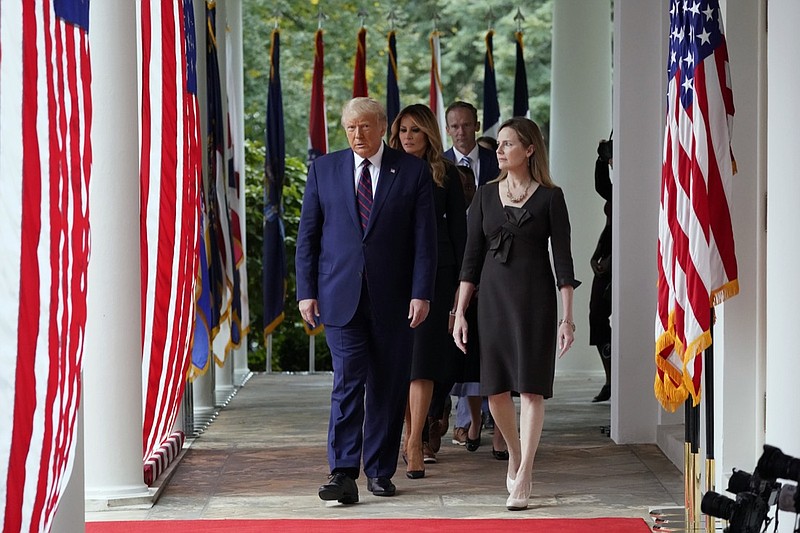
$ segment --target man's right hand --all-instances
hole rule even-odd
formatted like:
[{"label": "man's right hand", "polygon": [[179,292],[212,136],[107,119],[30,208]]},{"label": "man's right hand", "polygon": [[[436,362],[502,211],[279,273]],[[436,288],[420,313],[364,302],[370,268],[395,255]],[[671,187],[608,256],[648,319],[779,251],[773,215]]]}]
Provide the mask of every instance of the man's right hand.
[{"label": "man's right hand", "polygon": [[317,326],[317,319],[320,315],[319,311],[318,302],[316,299],[306,299],[298,301],[298,306],[303,319],[315,329]]}]

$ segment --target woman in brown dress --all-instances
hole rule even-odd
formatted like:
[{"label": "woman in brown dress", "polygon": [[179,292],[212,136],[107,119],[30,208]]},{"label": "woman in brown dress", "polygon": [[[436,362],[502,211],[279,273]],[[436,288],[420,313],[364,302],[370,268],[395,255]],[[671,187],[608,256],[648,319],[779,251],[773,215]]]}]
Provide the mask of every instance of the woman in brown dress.
[{"label": "woman in brown dress", "polygon": [[[574,341],[573,290],[581,283],[575,280],[570,245],[570,224],[563,192],[551,182],[545,145],[539,127],[529,119],[518,117],[505,122],[499,130],[497,155],[501,174],[497,180],[478,189],[469,211],[467,244],[464,256],[453,337],[458,347],[465,352],[469,334],[464,314],[474,288],[479,283],[478,316],[481,362],[481,393],[487,396],[495,422],[505,436],[509,453],[507,480],[509,510],[526,509],[531,491],[533,462],[542,431],[545,399],[552,396],[557,344],[559,356],[565,354]],[[520,430],[518,439],[516,412],[512,391],[520,394]],[[557,292],[561,297],[561,320],[557,318],[558,309]],[[552,250],[554,277],[548,245]]]}]

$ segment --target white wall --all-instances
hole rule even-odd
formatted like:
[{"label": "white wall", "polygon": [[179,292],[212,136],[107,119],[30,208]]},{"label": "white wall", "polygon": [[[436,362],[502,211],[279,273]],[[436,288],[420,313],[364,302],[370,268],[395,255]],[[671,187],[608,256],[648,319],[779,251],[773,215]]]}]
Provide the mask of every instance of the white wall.
[{"label": "white wall", "polygon": [[[800,129],[800,100],[797,96],[797,87],[800,82],[800,65],[795,56],[800,47],[800,34],[796,31],[800,23],[800,4],[793,0],[771,0],[768,5],[769,32],[766,39],[770,52],[768,59],[768,97],[771,103],[768,112],[767,134],[770,140],[768,148],[767,229],[766,328],[767,337],[766,396],[766,442],[795,457],[800,457],[800,397],[798,384],[800,373],[800,360],[797,341],[798,321],[797,303],[800,298],[800,283],[796,282],[800,261],[800,239],[796,231],[800,224],[800,211],[797,206],[800,195]],[[792,531],[788,524],[793,521],[793,515],[782,516],[781,531]]]},{"label": "white wall", "polygon": [[551,170],[555,183],[563,188],[569,210],[572,233],[572,249],[576,278],[584,283],[574,293],[574,318],[577,327],[574,346],[568,355],[558,360],[558,371],[582,372],[586,371],[603,372],[597,349],[588,345],[588,307],[592,276],[589,261],[605,222],[603,210],[604,200],[594,191],[594,170],[598,140],[608,138],[611,128],[611,1],[557,0],[553,5],[552,73],[551,92],[551,117],[549,147]]}]

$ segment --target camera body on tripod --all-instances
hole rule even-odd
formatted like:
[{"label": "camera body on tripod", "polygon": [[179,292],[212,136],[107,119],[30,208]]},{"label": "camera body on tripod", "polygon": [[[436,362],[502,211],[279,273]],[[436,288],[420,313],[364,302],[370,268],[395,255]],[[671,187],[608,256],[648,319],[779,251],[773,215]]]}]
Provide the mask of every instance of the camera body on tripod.
[{"label": "camera body on tripod", "polygon": [[768,515],[770,507],[777,503],[779,510],[795,513],[800,512],[800,493],[795,485],[782,485],[775,480],[779,478],[800,482],[800,460],[784,454],[777,448],[765,444],[763,453],[753,474],[734,469],[726,491],[736,495],[735,500],[712,491],[706,492],[701,502],[701,511],[708,515],[728,520],[729,524],[724,533],[759,533],[765,521],[769,523]]},{"label": "camera body on tripod", "polygon": [[781,484],[773,480],[763,479],[759,476],[757,471],[753,474],[743,471],[734,469],[728,485],[727,491],[737,495],[735,500],[712,491],[706,492],[701,502],[701,509],[705,514],[728,520],[729,526],[725,531],[731,533],[760,533],[762,525],[768,516],[769,508],[776,503],[781,489]]}]

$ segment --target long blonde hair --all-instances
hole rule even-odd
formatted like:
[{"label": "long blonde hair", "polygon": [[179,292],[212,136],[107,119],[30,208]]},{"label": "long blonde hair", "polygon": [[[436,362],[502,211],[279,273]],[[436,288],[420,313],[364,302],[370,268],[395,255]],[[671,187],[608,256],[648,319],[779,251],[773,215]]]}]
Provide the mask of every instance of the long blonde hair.
[{"label": "long blonde hair", "polygon": [[[511,128],[516,132],[522,145],[527,149],[531,144],[534,148],[534,153],[528,159],[528,170],[534,181],[547,188],[551,188],[555,187],[550,174],[547,151],[541,131],[537,124],[531,120],[524,117],[514,117],[504,122],[499,128],[498,133],[506,128]],[[503,170],[496,181],[501,181],[507,178],[507,171]]]},{"label": "long blonde hair", "polygon": [[428,106],[421,104],[412,104],[400,111],[391,126],[389,146],[396,149],[403,150],[399,135],[400,123],[404,117],[410,117],[426,137],[426,149],[423,158],[429,163],[434,182],[439,187],[444,187],[446,180],[446,164],[442,155],[443,148],[436,118]]}]

